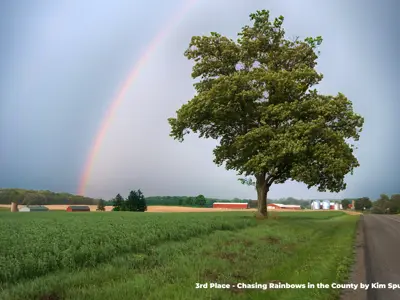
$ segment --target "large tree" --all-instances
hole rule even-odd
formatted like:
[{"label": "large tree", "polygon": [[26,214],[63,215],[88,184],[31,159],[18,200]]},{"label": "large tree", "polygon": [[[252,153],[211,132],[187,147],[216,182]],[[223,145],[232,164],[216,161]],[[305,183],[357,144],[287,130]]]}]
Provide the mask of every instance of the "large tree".
[{"label": "large tree", "polygon": [[344,176],[360,165],[353,154],[354,142],[358,140],[363,123],[363,118],[353,112],[352,103],[341,92],[334,96],[322,95],[313,87],[321,81],[323,77],[316,69],[318,54],[318,48],[323,38],[286,39],[282,16],[271,21],[269,11],[262,10],[250,15],[251,25],[243,27],[236,41],[213,32],[208,36],[193,36],[185,55],[190,60],[194,61],[192,76],[197,82],[193,85],[198,93],[178,110],[176,117],[168,120],[171,127],[171,136],[182,142],[185,135],[191,132],[198,133],[200,138],[211,138],[219,141],[219,145],[214,149],[215,163],[244,176],[243,182],[255,185],[258,198],[258,212],[264,217],[267,213],[267,194],[272,184],[285,182],[290,179],[305,183],[309,188],[315,186],[320,191],[338,192],[346,188]]}]

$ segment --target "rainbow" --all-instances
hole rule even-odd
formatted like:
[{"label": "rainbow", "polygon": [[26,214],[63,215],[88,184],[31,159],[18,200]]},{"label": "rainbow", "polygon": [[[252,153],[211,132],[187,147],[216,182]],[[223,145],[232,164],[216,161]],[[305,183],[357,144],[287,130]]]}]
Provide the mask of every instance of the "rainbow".
[{"label": "rainbow", "polygon": [[153,39],[143,54],[136,63],[114,98],[113,98],[104,118],[96,135],[87,159],[79,182],[77,194],[80,195],[84,195],[86,186],[90,177],[93,166],[98,152],[101,146],[109,127],[113,120],[115,113],[123,101],[125,95],[129,89],[133,84],[144,66],[151,56],[168,35],[177,25],[187,13],[199,0],[187,0],[181,10],[172,16],[164,27]]}]

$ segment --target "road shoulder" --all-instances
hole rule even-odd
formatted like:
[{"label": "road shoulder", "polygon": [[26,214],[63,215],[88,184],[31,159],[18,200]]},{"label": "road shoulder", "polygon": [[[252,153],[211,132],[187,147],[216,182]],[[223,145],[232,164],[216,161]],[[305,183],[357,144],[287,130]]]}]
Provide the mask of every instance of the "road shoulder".
[{"label": "road shoulder", "polygon": [[[361,215],[357,225],[357,230],[355,244],[354,243],[355,260],[353,264],[349,278],[348,283],[357,283],[355,284],[363,283],[367,283],[365,261],[365,247],[364,220],[364,216]],[[341,300],[367,300],[367,291],[363,289],[359,289],[355,290],[351,289],[344,289],[341,296]]]}]

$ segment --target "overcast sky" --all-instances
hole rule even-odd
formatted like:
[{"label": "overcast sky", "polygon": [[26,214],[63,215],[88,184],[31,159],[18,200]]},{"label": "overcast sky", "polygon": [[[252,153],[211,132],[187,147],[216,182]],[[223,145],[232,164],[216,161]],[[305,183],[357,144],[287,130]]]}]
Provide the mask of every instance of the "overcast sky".
[{"label": "overcast sky", "polygon": [[[127,92],[116,112],[96,157],[85,192],[89,196],[110,198],[119,193],[125,196],[132,189],[142,189],[145,195],[192,195],[203,194],[208,197],[227,198],[256,198],[254,188],[241,185],[235,173],[215,166],[212,161],[212,150],[216,143],[190,136],[182,144],[169,137],[168,117],[174,116],[176,110],[194,95],[190,74],[192,64],[182,55],[192,36],[207,34],[212,31],[234,38],[242,26],[249,23],[248,15],[258,9],[269,9],[273,16],[284,15],[288,37],[324,36],[318,68],[325,75],[319,89],[328,95],[342,92],[352,100],[356,111],[365,117],[365,126],[356,153],[361,165],[352,176],[347,177],[348,189],[339,194],[318,193],[315,189],[308,190],[304,184],[290,182],[272,187],[268,198],[294,197],[299,198],[355,197],[362,196],[376,197],[381,193],[400,193],[399,126],[399,23],[397,13],[400,7],[396,0],[313,1],[219,0],[199,0],[157,46]],[[14,0],[0,2],[0,187],[15,187],[31,189],[45,189],[75,193],[96,134],[113,99],[139,59],[150,43],[187,1],[85,0],[32,1]]]}]

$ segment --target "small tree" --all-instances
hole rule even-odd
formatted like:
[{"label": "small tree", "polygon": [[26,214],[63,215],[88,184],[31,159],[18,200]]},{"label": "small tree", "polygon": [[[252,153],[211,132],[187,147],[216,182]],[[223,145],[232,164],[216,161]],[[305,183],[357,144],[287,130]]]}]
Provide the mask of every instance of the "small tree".
[{"label": "small tree", "polygon": [[124,204],[124,200],[122,196],[119,194],[118,193],[114,200],[114,205],[112,206],[114,206],[113,210],[116,211],[122,211],[123,209]]},{"label": "small tree", "polygon": [[139,202],[139,196],[137,192],[135,191],[131,191],[129,194],[129,195],[126,202],[126,210],[129,211],[136,211],[138,210]]},{"label": "small tree", "polygon": [[105,211],[105,201],[102,199],[101,198],[98,202],[97,209],[99,211]]},{"label": "small tree", "polygon": [[198,195],[195,199],[195,204],[199,206],[204,207],[206,203],[206,197],[205,199],[204,195]]},{"label": "small tree", "polygon": [[147,211],[147,207],[146,200],[143,194],[140,189],[137,191],[138,201],[137,211],[142,212],[143,212]]},{"label": "small tree", "polygon": [[290,40],[285,37],[282,15],[271,21],[269,11],[263,10],[249,15],[253,24],[243,27],[236,41],[215,32],[207,36],[193,36],[184,56],[193,61],[192,77],[198,81],[194,85],[197,93],[189,102],[181,106],[175,117],[168,120],[171,127],[171,136],[181,142],[186,134],[191,132],[198,133],[200,138],[211,138],[219,141],[219,145],[214,149],[215,163],[244,176],[242,182],[256,187],[258,201],[258,214],[267,217],[267,195],[273,184],[282,184],[289,180],[305,183],[309,188],[316,187],[320,191],[338,192],[346,188],[344,177],[360,164],[353,153],[355,148],[353,141],[358,141],[364,118],[354,113],[351,101],[340,92],[335,96],[320,94],[315,87],[324,77],[316,69],[319,54],[318,47],[322,42],[321,37]]}]

